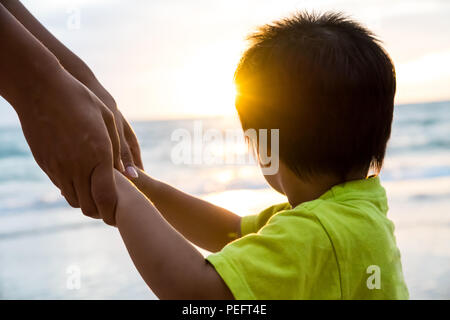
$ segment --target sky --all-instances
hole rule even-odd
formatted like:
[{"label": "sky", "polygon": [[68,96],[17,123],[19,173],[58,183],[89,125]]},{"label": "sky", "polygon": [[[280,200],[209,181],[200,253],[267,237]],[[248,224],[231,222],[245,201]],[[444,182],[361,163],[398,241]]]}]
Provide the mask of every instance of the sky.
[{"label": "sky", "polygon": [[25,0],[24,4],[41,22],[65,44],[88,64],[102,83],[115,98],[122,112],[130,119],[159,119],[234,114],[234,96],[233,73],[240,56],[246,45],[245,37],[259,25],[281,18],[297,10],[341,11],[359,21],[374,31],[384,43],[396,66],[398,86],[396,102],[400,104],[450,99],[450,40],[450,1],[444,0],[361,0],[357,1],[307,0],[183,0],[57,0]]}]

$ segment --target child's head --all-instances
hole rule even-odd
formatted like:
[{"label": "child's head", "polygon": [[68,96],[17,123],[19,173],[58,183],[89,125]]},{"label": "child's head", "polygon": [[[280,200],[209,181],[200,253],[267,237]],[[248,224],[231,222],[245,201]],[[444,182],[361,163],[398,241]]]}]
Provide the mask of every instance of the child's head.
[{"label": "child's head", "polygon": [[344,180],[352,172],[367,172],[371,169],[378,173],[382,165],[391,128],[396,81],[393,63],[372,33],[357,23],[335,13],[317,14],[299,13],[291,17],[262,27],[249,38],[251,45],[244,54],[235,73],[237,92],[236,105],[243,129],[279,129],[279,161],[299,177],[309,177],[317,175],[332,175]]}]

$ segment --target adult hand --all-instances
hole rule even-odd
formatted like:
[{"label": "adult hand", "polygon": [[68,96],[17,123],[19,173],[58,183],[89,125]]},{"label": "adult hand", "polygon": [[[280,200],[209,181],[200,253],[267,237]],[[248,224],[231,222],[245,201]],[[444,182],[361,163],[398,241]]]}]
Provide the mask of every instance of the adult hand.
[{"label": "adult hand", "polygon": [[[47,78],[46,83],[35,84],[42,89],[33,100],[27,100],[26,105],[17,108],[25,137],[37,162],[57,187],[61,189],[62,193],[71,206],[80,207],[85,215],[95,218],[103,217],[106,223],[114,225],[114,213],[117,201],[117,197],[113,172],[113,166],[124,172],[120,157],[120,140],[113,113],[101,102],[99,98],[62,68]],[[126,125],[123,119],[119,119],[122,130],[130,136],[128,141],[134,141],[129,130],[123,129]],[[131,150],[136,151],[134,144]]]},{"label": "adult hand", "polygon": [[[18,113],[26,139],[37,162],[63,194],[71,205],[75,207],[80,206],[86,215],[94,217],[105,217],[105,223],[114,224],[108,217],[114,216],[111,212],[115,210],[117,199],[112,165],[121,171],[124,170],[120,157],[120,139],[114,120],[114,115],[99,98],[99,93],[88,87],[82,80],[88,72],[82,72],[83,68],[78,68],[83,62],[61,44],[34,19],[18,1],[1,1],[0,6],[0,38],[2,42],[0,53],[0,95],[6,99]],[[3,5],[7,5],[10,13]]]},{"label": "adult hand", "polygon": [[4,1],[0,0],[7,9],[29,32],[57,58],[59,62],[71,75],[82,83],[106,105],[113,114],[115,118],[117,130],[120,141],[120,154],[126,169],[125,174],[130,178],[135,178],[137,174],[135,167],[136,166],[142,169],[142,164],[139,147],[137,140],[131,128],[117,108],[115,100],[96,78],[94,74],[90,69],[77,55],[72,52],[42,25],[26,8],[19,0],[14,0]]},{"label": "adult hand", "polygon": [[128,122],[117,107],[115,107],[115,102],[112,108],[110,103],[106,105],[113,112],[116,126],[119,137],[120,143],[120,156],[125,169],[124,174],[128,177],[132,179],[138,177],[138,172],[135,168],[135,166],[143,170],[143,165],[141,157],[140,147],[136,136],[132,128]]}]

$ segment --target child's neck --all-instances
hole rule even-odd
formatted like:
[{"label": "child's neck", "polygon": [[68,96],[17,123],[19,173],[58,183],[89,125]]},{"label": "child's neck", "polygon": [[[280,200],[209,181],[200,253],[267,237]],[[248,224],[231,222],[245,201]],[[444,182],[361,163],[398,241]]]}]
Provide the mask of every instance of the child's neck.
[{"label": "child's neck", "polygon": [[289,202],[293,208],[304,202],[311,201],[318,198],[334,186],[347,181],[363,179],[366,177],[366,173],[360,172],[349,175],[344,179],[336,177],[337,176],[327,175],[316,176],[307,180],[301,179],[294,175],[283,177],[282,187],[285,195],[287,196]]}]

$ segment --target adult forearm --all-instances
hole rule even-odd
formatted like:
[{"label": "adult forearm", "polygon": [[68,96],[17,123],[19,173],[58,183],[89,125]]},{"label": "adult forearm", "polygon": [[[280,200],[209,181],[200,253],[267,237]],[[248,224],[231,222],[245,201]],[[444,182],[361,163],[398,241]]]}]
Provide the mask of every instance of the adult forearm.
[{"label": "adult forearm", "polygon": [[133,181],[136,185],[153,203],[166,220],[187,238],[192,242],[201,247],[212,252],[220,250],[229,242],[239,237],[241,217],[225,209],[185,193],[169,185],[151,178],[142,171],[139,175],[139,178]]},{"label": "adult forearm", "polygon": [[19,0],[0,0],[0,1],[11,14],[37,39],[47,48],[49,49],[59,61],[62,66],[74,77],[91,90],[105,105],[111,109],[116,109],[116,102],[106,89],[102,86],[86,63],[62,43],[37,20],[26,8]]},{"label": "adult forearm", "polygon": [[29,104],[29,102],[39,99],[40,94],[45,90],[45,86],[47,82],[55,73],[60,71],[61,67],[56,57],[30,33],[0,4],[0,39],[2,39],[2,47],[0,51],[0,93],[16,110],[20,114]]}]

